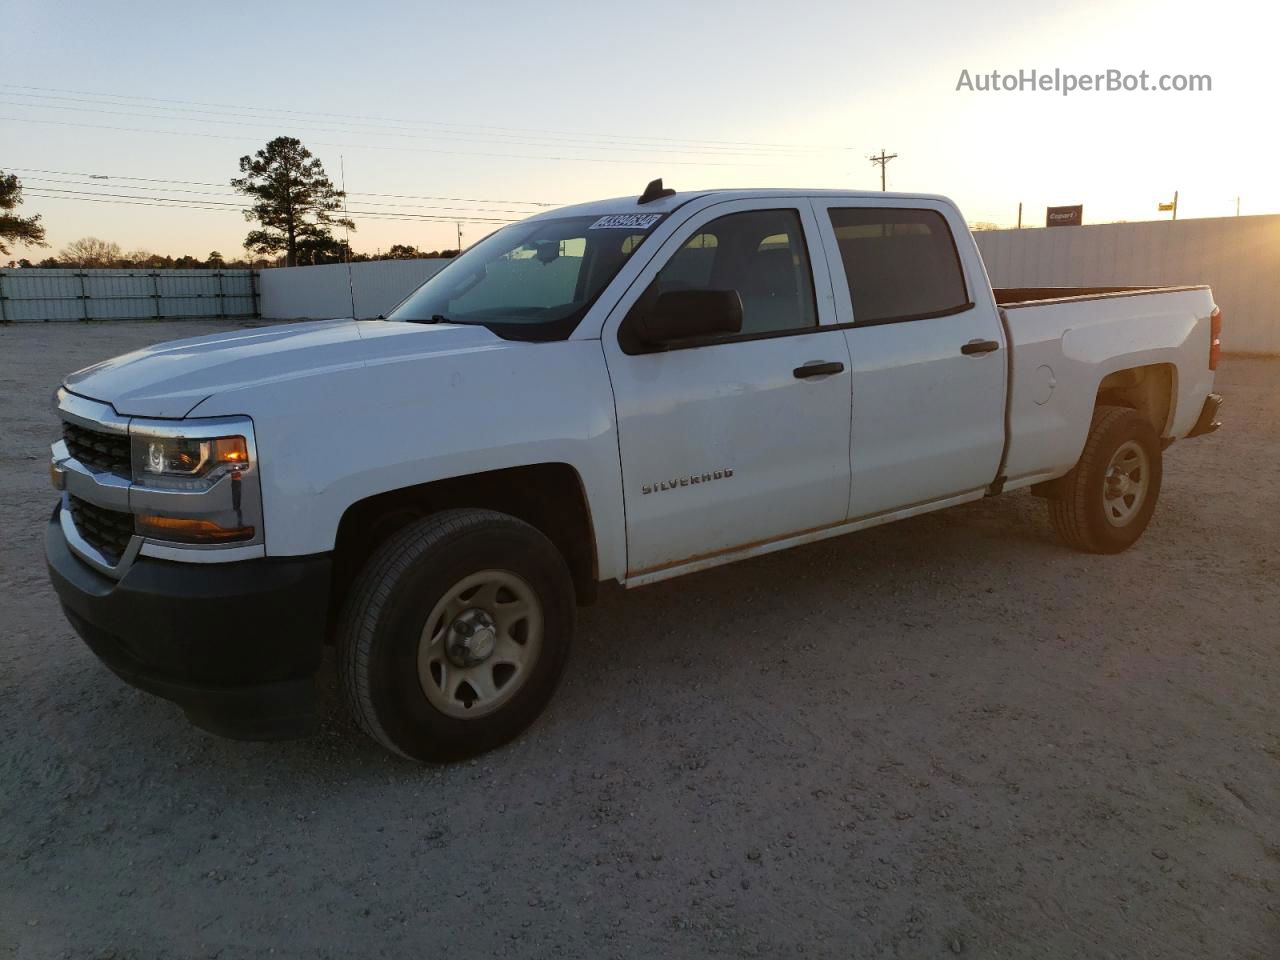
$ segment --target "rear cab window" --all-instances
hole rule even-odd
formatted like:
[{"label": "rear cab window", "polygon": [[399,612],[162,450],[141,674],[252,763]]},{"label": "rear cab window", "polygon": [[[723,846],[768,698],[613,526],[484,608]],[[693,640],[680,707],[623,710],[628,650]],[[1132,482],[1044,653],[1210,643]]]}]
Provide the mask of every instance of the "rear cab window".
[{"label": "rear cab window", "polygon": [[944,316],[972,308],[957,247],[946,219],[936,210],[909,208],[871,207],[832,207],[827,209],[847,283],[856,327]]}]

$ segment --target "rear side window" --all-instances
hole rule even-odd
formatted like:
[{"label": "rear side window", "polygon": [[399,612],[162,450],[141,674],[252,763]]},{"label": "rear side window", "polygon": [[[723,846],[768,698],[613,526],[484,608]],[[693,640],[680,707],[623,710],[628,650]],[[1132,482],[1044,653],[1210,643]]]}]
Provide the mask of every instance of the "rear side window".
[{"label": "rear side window", "polygon": [[944,216],[933,210],[882,208],[832,208],[829,212],[848,284],[855,325],[866,325],[948,315],[971,307],[954,241]]}]

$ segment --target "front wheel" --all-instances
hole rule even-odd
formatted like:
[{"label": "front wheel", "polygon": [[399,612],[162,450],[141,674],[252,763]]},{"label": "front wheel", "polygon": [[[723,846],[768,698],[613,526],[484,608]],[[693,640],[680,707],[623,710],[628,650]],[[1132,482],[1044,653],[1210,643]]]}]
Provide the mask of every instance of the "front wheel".
[{"label": "front wheel", "polygon": [[1098,554],[1113,554],[1125,550],[1138,540],[1151,520],[1161,488],[1162,474],[1161,445],[1158,436],[1145,417],[1129,408],[1102,405],[1096,409],[1082,456],[1071,472],[1058,481],[1058,490],[1047,501],[1051,521],[1062,540],[1076,549]]},{"label": "front wheel", "polygon": [[486,751],[515,737],[535,720],[550,698],[564,669],[574,628],[575,606],[571,577],[559,552],[540,531],[510,516],[486,509],[448,510],[411,523],[373,554],[353,586],[344,609],[338,638],[340,679],[352,714],[364,731],[390,750],[419,761],[454,761]]}]

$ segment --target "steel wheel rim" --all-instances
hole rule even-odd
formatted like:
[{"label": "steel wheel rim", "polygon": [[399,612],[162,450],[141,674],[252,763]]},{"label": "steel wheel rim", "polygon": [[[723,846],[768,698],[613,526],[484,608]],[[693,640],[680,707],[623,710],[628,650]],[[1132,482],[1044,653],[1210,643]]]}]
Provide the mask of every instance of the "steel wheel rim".
[{"label": "steel wheel rim", "polygon": [[1117,527],[1126,526],[1136,517],[1142,508],[1148,493],[1150,482],[1150,460],[1144,448],[1138,442],[1130,440],[1119,446],[1113,455],[1104,474],[1103,483],[1103,499],[1104,515],[1110,525]]},{"label": "steel wheel rim", "polygon": [[484,570],[463,578],[446,591],[428,616],[421,634],[418,651],[418,677],[425,696],[435,708],[450,717],[471,719],[487,715],[504,706],[527,681],[540,653],[543,633],[543,613],[535,591],[525,580],[507,570]]}]

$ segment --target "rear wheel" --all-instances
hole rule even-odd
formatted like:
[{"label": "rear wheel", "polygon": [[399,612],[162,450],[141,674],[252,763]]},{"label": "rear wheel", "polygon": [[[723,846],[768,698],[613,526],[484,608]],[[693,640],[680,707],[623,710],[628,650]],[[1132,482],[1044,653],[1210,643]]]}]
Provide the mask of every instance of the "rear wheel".
[{"label": "rear wheel", "polygon": [[1068,545],[1087,552],[1106,554],[1122,552],[1138,540],[1151,520],[1160,491],[1162,477],[1161,442],[1148,421],[1137,411],[1124,407],[1101,406],[1095,411],[1085,448],[1075,468],[1057,483],[1057,492],[1047,500],[1050,517],[1057,533]]},{"label": "rear wheel", "polygon": [[389,749],[415,760],[438,761],[459,759],[489,750],[515,737],[536,719],[551,697],[565,665],[574,626],[575,608],[572,581],[561,554],[538,530],[510,516],[485,509],[448,510],[412,523],[374,553],[357,579],[345,605],[339,633],[339,673],[353,717],[368,734]]}]

